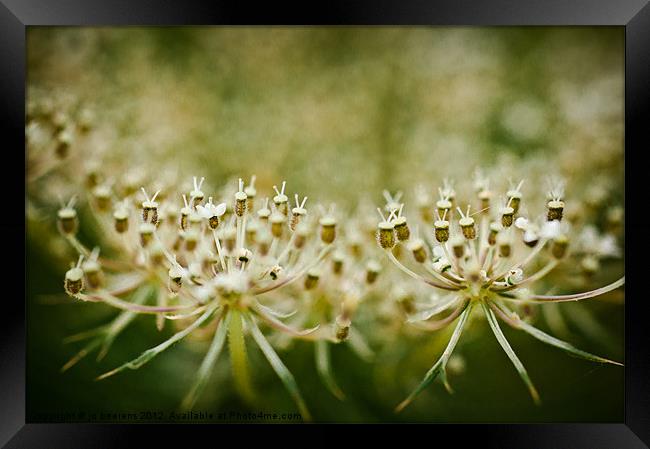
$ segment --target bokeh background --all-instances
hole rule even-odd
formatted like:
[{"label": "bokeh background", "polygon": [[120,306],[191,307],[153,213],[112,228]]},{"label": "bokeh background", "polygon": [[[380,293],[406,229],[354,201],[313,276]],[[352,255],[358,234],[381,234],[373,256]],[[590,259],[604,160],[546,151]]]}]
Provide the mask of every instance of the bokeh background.
[{"label": "bokeh background", "polygon": [[[544,196],[544,176],[561,175],[568,179],[567,209],[599,225],[613,206],[623,204],[623,149],[624,31],[621,27],[451,28],[326,27],[310,28],[260,27],[88,28],[32,27],[28,29],[28,107],[45,99],[72,116],[82,108],[92,111],[93,132],[48,172],[30,179],[30,163],[44,157],[38,143],[28,146],[27,243],[27,420],[40,421],[49,413],[174,411],[190,384],[207,346],[202,341],[176,345],[144,368],[94,383],[96,375],[133,357],[172,334],[168,327],[161,336],[150,317],[140,317],[118,338],[105,360],[97,364],[92,356],[62,375],[58,369],[81,347],[61,342],[67,336],[105,323],[115,312],[102,306],[74,303],[63,295],[62,278],[73,256],[55,232],[57,198],[79,191],[83,169],[98,164],[116,177],[132,171],[150,182],[164,182],[181,174],[184,184],[193,175],[206,176],[207,192],[234,176],[257,174],[261,190],[287,178],[293,191],[338,202],[345,210],[362,201],[380,203],[382,189],[403,190],[408,201],[417,185],[438,186],[445,176],[465,183],[478,166],[491,173],[500,187],[507,178],[527,178],[525,190]],[[491,422],[568,421],[621,421],[623,417],[623,369],[583,362],[516,332],[504,330],[542,394],[543,406],[534,408],[515,371],[483,321],[458,348],[464,367],[450,377],[456,394],[450,395],[436,383],[399,416],[391,409],[410,392],[444,347],[446,333],[409,335],[378,347],[374,363],[363,362],[345,347],[333,347],[334,374],[349,398],[341,403],[327,392],[316,373],[312,344],[297,342],[281,355],[294,374],[316,420],[341,422],[380,421]],[[567,338],[578,347],[619,360],[623,358],[623,306],[620,292],[590,303],[561,305],[564,315],[574,317]],[[233,389],[227,357],[220,360],[197,410],[294,411],[292,401],[258,351],[250,349],[259,404],[245,405]],[[622,261],[611,261],[592,282],[601,285],[623,272]],[[82,228],[80,237],[91,245],[98,239],[91,227]],[[363,331],[373,342],[373,322],[362,318]]]}]

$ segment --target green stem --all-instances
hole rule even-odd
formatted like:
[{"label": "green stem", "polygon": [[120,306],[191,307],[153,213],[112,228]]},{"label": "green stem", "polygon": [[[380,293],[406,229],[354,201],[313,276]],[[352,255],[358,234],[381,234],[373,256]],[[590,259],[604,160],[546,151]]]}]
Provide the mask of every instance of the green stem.
[{"label": "green stem", "polygon": [[466,322],[471,313],[474,304],[470,302],[462,313],[454,331],[442,355],[427,373],[424,378],[415,390],[403,401],[394,409],[398,413],[403,410],[406,406],[410,404],[413,399],[428,386],[440,375],[444,384],[449,392],[451,389],[446,378],[446,365],[456,346],[461,335]]},{"label": "green stem", "polygon": [[323,340],[318,340],[316,343],[316,359],[318,372],[326,386],[329,390],[338,400],[345,400],[345,395],[337,384],[332,372],[328,342]]},{"label": "green stem", "polygon": [[175,334],[170,338],[157,346],[144,352],[137,358],[124,364],[117,368],[101,375],[96,378],[96,380],[101,380],[118,373],[126,369],[137,369],[147,363],[156,356],[176,343],[184,338],[210,318],[218,306],[213,306],[191,324],[181,331]]},{"label": "green stem", "polygon": [[303,420],[307,421],[311,421],[311,416],[308,410],[292,374],[283,363],[275,351],[261,332],[252,316],[247,317],[252,336],[262,351],[276,373],[283,383],[296,404],[302,416]]},{"label": "green stem", "polygon": [[489,324],[497,340],[515,367],[522,380],[526,385],[535,404],[540,405],[540,397],[525,368],[515,353],[499,326],[493,311],[492,311],[487,303],[482,301],[481,303]]},{"label": "green stem", "polygon": [[226,338],[226,334],[230,318],[230,314],[226,313],[223,321],[219,320],[217,326],[211,345],[198,371],[196,379],[191,389],[183,401],[181,408],[185,410],[190,410],[194,405],[198,397],[205,387],[211,373],[222,350]]},{"label": "green stem", "polygon": [[232,369],[235,385],[238,391],[247,402],[252,402],[254,397],[248,366],[241,313],[238,310],[232,309],[228,330],[228,339]]}]

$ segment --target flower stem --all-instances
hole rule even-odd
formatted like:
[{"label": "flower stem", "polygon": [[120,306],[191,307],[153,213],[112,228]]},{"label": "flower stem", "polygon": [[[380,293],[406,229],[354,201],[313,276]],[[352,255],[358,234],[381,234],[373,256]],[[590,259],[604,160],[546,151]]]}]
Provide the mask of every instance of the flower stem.
[{"label": "flower stem", "polygon": [[253,402],[254,395],[250,379],[243,329],[241,313],[234,308],[230,313],[231,316],[228,328],[228,340],[232,367],[232,371],[236,388],[247,402]]},{"label": "flower stem", "polygon": [[[591,298],[599,296],[614,290],[625,284],[625,276],[608,285],[595,290],[580,293],[565,295],[532,295],[526,298],[526,302],[535,302],[539,303],[552,302],[562,302],[577,301]],[[502,296],[507,299],[513,299],[504,295]]]},{"label": "flower stem", "polygon": [[458,287],[454,287],[446,285],[439,284],[423,277],[415,273],[406,267],[394,256],[390,250],[388,250],[387,253],[391,261],[399,268],[414,279],[419,280],[427,284],[441,289],[454,291],[459,289]]},{"label": "flower stem", "polygon": [[220,243],[220,241],[215,230],[212,231],[216,247],[218,256],[222,267],[222,271],[226,271],[227,269],[225,261],[223,255]]},{"label": "flower stem", "polygon": [[464,310],[448,343],[442,355],[438,360],[426,374],[424,378],[415,390],[403,401],[396,407],[395,412],[399,413],[407,406],[411,403],[413,399],[429,385],[440,375],[444,383],[449,390],[449,385],[446,379],[446,365],[454,350],[459,340],[466,322],[473,308],[473,304],[469,302],[469,306]]}]

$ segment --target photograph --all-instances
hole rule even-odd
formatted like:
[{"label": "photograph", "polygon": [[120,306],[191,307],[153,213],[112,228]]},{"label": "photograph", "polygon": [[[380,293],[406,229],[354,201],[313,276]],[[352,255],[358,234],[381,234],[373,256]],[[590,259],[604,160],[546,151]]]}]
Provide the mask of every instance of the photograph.
[{"label": "photograph", "polygon": [[620,26],[27,26],[25,30],[26,423],[609,423],[625,421],[625,144],[626,30]]}]

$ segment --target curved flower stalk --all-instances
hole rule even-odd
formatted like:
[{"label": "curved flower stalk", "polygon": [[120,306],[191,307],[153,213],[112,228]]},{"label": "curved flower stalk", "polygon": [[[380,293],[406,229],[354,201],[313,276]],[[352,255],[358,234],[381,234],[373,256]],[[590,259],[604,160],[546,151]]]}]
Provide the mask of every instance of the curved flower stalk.
[{"label": "curved flower stalk", "polygon": [[[549,295],[557,290],[557,285],[565,285],[567,289],[584,289],[597,285],[597,273],[604,271],[600,265],[621,257],[622,253],[615,236],[611,229],[601,232],[593,225],[586,225],[575,234],[575,242],[569,255],[573,263],[565,263],[562,269],[552,272],[541,281],[540,290]],[[537,307],[532,303],[527,303],[515,310],[528,322],[533,322],[537,319],[538,311],[541,312],[539,317],[545,321],[554,334],[566,337],[571,335],[572,329],[612,349],[617,348],[606,329],[598,322],[589,308],[581,304],[574,304],[569,313],[561,304],[549,303],[541,307]],[[614,301],[619,302],[615,297],[611,297]]]},{"label": "curved flower stalk", "polygon": [[[277,190],[270,208],[268,199],[256,210],[254,180],[245,188],[241,178],[229,209],[227,197],[219,204],[210,197],[206,200],[202,190],[203,179],[194,178],[193,190],[182,196],[184,206],[178,211],[160,205],[161,191],[150,196],[143,187],[136,211],[134,194],[127,195],[117,201],[108,195],[108,204],[94,208],[98,222],[124,257],[119,260],[101,259],[97,250],[89,252],[76,237],[78,225],[74,204],[68,204],[59,214],[59,230],[80,254],[78,263],[66,273],[64,287],[69,295],[82,301],[100,302],[125,311],[118,319],[121,328],[136,314],[156,314],[159,330],[167,319],[179,324],[179,331],[170,338],[136,358],[98,377],[103,379],[127,369],[137,369],[202,326],[213,323],[216,328],[212,343],[198,372],[196,381],[182,405],[190,408],[199,396],[219,355],[227,340],[236,387],[245,398],[252,400],[253,395],[248,368],[245,339],[249,332],[289,391],[305,419],[309,419],[309,413],[292,376],[257,327],[258,321],[294,338],[315,339],[319,326],[305,330],[298,330],[283,323],[264,303],[264,295],[296,282],[321,264],[331,252],[336,233],[336,221],[320,219],[318,238],[300,230],[298,224],[307,219],[306,197],[290,210],[284,184]],[[157,303],[149,306],[142,300],[128,300],[121,297],[125,292],[118,289],[109,290],[106,286],[116,277],[103,271],[136,272],[143,288],[152,288],[159,292]],[[118,331],[112,330],[107,338],[113,339]]]},{"label": "curved flower stalk", "polygon": [[[478,309],[482,310],[497,340],[512,362],[535,402],[539,404],[539,395],[526,370],[499,327],[499,319],[545,343],[562,349],[573,355],[600,363],[621,364],[580,350],[545,333],[520,319],[507,305],[540,304],[582,300],[597,297],[624,285],[624,277],[604,287],[580,293],[563,295],[543,295],[533,293],[530,289],[563,261],[567,255],[569,240],[568,225],[563,221],[564,201],[564,187],[562,183],[554,182],[549,192],[544,219],[536,223],[520,215],[523,183],[513,184],[495,208],[488,182],[484,181],[477,183],[478,211],[472,214],[470,204],[466,209],[456,206],[456,196],[453,186],[447,182],[439,191],[440,197],[434,208],[433,237],[426,242],[417,236],[412,236],[404,213],[404,205],[389,200],[383,211],[378,211],[381,219],[376,230],[377,242],[392,263],[408,276],[421,283],[447,293],[439,298],[431,307],[411,316],[410,321],[424,329],[435,330],[457,323],[446,349],[415,390],[396,409],[401,411],[427,386],[439,376],[449,391],[446,375],[446,365],[471,315]],[[407,246],[418,268],[411,269],[394,252],[402,244]],[[540,268],[532,269],[534,263],[542,261]],[[478,214],[478,223],[474,217]]]},{"label": "curved flower stalk", "polygon": [[[337,238],[336,248],[332,253],[328,264],[308,271],[303,282],[295,283],[289,288],[276,293],[275,298],[271,294],[269,299],[275,299],[275,309],[260,304],[256,306],[272,316],[290,318],[294,327],[308,327],[320,322],[321,328],[314,334],[314,353],[317,371],[323,383],[334,396],[341,400],[345,399],[345,394],[339,386],[332,370],[330,353],[332,345],[345,344],[356,354],[364,360],[370,360],[374,355],[362,333],[353,327],[353,321],[358,307],[370,293],[376,290],[381,278],[381,267],[367,252],[368,247],[358,247],[354,227],[348,226]],[[327,209],[321,207],[317,222],[322,226],[335,220],[334,207]],[[275,346],[285,348],[291,341],[289,334],[280,334],[273,342]],[[306,220],[296,228],[296,232],[308,234],[313,232],[312,220]]]},{"label": "curved flower stalk", "polygon": [[[79,341],[91,338],[87,344],[67,362],[61,367],[61,372],[64,372],[71,368],[97,348],[99,351],[96,360],[99,361],[103,359],[108,352],[113,342],[118,336],[133,320],[138,314],[133,311],[124,310],[108,324],[103,326],[68,337],[64,340],[67,343]],[[152,290],[150,286],[146,285],[139,288],[133,295],[132,303],[138,305],[143,303],[151,296]]]}]

